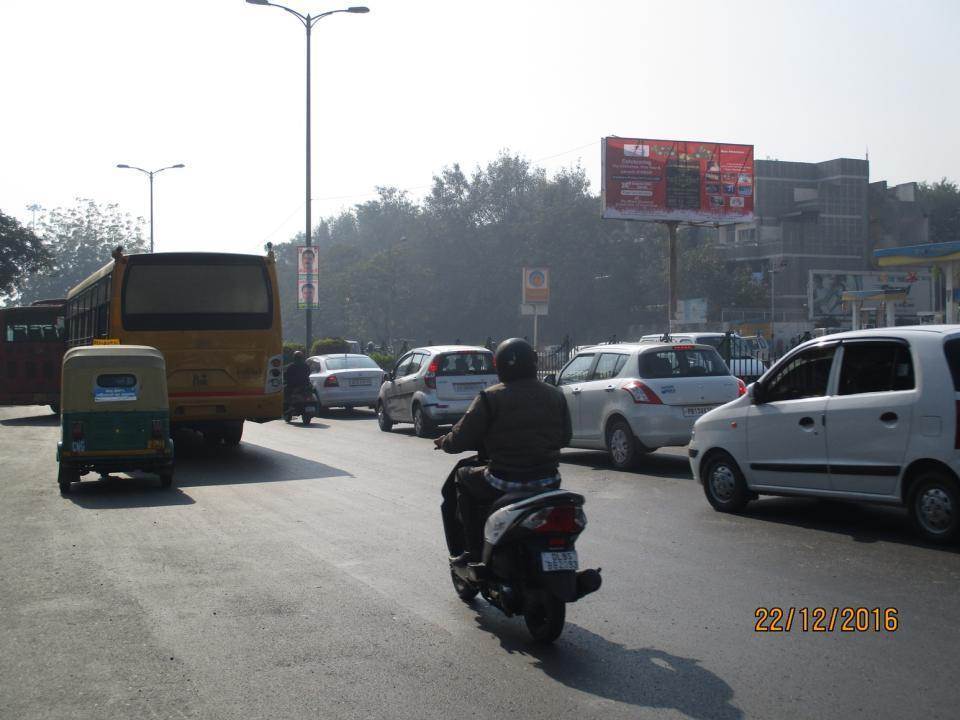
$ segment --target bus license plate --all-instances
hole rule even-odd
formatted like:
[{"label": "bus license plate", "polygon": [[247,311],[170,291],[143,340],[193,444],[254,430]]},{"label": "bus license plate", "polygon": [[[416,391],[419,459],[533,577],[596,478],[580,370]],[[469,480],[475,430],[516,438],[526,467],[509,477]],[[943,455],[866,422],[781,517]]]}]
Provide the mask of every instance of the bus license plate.
[{"label": "bus license plate", "polygon": [[715,406],[692,406],[684,407],[682,413],[684,417],[693,417],[697,418],[712,410]]},{"label": "bus license plate", "polygon": [[578,562],[577,551],[548,552],[542,552],[541,555],[542,568],[544,572],[563,571],[576,571],[578,568]]}]

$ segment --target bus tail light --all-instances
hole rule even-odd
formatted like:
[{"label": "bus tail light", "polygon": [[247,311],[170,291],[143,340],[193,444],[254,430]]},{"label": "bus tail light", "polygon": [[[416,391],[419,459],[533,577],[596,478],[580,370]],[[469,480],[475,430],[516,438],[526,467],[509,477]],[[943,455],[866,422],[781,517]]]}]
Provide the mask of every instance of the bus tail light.
[{"label": "bus tail light", "polygon": [[663,405],[661,400],[654,391],[645,384],[637,380],[633,380],[623,385],[622,389],[628,392],[635,403],[641,404]]},{"label": "bus tail light", "polygon": [[267,359],[267,369],[265,375],[265,394],[271,394],[281,392],[283,388],[282,369],[282,355],[275,355]]},{"label": "bus tail light", "polygon": [[339,387],[339,383],[338,378],[334,375],[329,375],[324,381],[324,387]]},{"label": "bus tail light", "polygon": [[82,440],[84,437],[83,423],[80,421],[75,421],[72,423],[71,436],[73,440]]}]

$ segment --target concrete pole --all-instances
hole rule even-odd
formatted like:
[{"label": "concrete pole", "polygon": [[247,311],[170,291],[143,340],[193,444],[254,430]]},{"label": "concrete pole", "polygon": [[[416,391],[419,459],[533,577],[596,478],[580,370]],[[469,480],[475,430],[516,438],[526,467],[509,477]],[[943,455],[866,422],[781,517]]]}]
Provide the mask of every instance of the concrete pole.
[{"label": "concrete pole", "polygon": [[956,303],[954,300],[954,281],[955,263],[951,261],[947,263],[944,269],[945,273],[945,322],[948,324],[956,324]]},{"label": "concrete pole", "polygon": [[851,328],[852,330],[856,330],[860,329],[860,305],[856,301],[852,301],[851,304],[852,309]]},{"label": "concrete pole", "polygon": [[895,303],[892,299],[888,299],[885,304],[886,310],[886,327],[896,327],[895,308]]}]

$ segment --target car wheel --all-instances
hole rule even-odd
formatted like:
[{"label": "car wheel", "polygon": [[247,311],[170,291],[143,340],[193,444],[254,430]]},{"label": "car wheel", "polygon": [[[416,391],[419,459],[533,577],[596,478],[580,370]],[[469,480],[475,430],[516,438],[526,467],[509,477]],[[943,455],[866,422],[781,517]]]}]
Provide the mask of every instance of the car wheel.
[{"label": "car wheel", "polygon": [[378,402],[376,406],[376,411],[379,428],[384,432],[391,432],[394,423],[389,416],[382,402]]},{"label": "car wheel", "polygon": [[701,477],[705,494],[708,501],[715,510],[723,512],[737,512],[743,509],[752,497],[739,467],[730,455],[724,452],[719,452],[709,457],[701,468]]},{"label": "car wheel", "polygon": [[413,421],[415,433],[418,437],[425,438],[430,437],[434,430],[434,426],[425,413],[420,405],[415,405],[413,409]]},{"label": "car wheel", "polygon": [[956,481],[945,472],[937,470],[924,472],[915,480],[910,493],[909,508],[911,519],[918,533],[927,540],[936,543],[945,543],[955,540],[960,534],[960,494]]},{"label": "car wheel", "polygon": [[606,444],[613,466],[619,470],[628,470],[634,466],[641,452],[640,445],[628,423],[622,419],[615,419],[608,427],[606,435]]}]

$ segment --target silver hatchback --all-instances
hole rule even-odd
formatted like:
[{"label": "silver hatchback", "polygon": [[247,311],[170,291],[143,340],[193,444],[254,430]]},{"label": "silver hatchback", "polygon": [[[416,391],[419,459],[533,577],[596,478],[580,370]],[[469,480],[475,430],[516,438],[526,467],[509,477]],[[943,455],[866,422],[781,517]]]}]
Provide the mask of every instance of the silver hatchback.
[{"label": "silver hatchback", "polygon": [[455,423],[464,415],[470,404],[481,390],[498,382],[491,351],[478,347],[453,345],[418,348],[403,355],[385,378],[380,390],[376,408],[380,429],[389,432],[395,423],[412,422],[417,436],[428,437],[438,425]]}]

